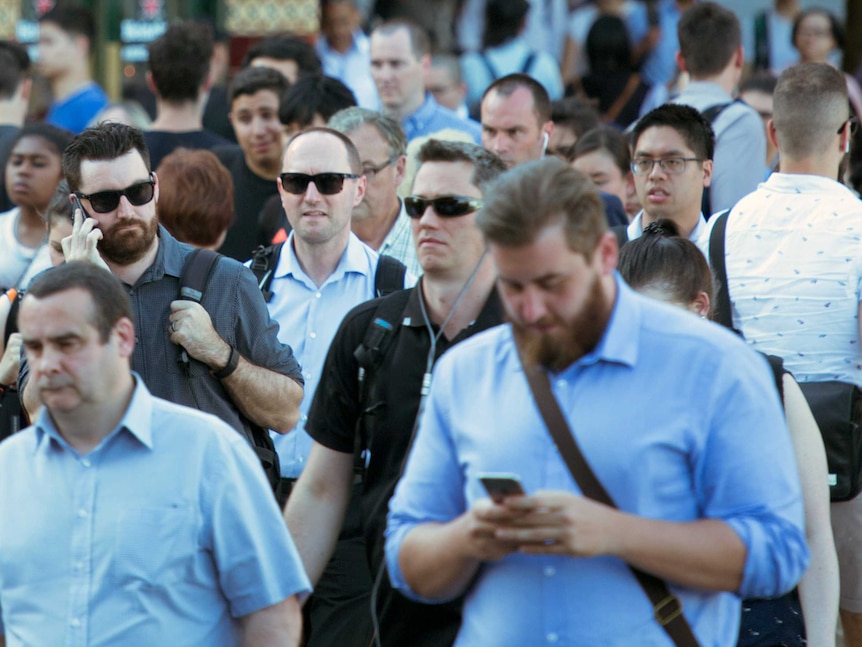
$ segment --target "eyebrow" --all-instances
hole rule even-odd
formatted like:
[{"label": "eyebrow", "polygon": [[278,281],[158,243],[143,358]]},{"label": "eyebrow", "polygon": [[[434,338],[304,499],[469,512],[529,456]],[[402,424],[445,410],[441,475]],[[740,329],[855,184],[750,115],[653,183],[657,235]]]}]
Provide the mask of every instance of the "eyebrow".
[{"label": "eyebrow", "polygon": [[658,153],[652,153],[648,151],[644,151],[640,150],[635,152],[634,157],[684,157],[690,155],[686,152],[681,150],[675,149],[666,151],[662,151]]}]

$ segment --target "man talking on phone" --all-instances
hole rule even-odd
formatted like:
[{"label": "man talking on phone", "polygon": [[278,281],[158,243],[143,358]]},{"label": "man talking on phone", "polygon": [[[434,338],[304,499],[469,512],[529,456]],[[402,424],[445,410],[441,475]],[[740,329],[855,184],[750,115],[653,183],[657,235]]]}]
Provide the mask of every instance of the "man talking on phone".
[{"label": "man talking on phone", "polygon": [[[212,269],[201,302],[180,299],[180,277],[192,247],[178,242],[158,222],[156,211],[159,193],[158,178],[150,169],[148,152],[140,130],[122,124],[107,122],[84,131],[66,148],[63,158],[63,170],[77,205],[72,235],[63,241],[66,261],[81,260],[106,268],[123,282],[131,298],[137,337],[131,365],[154,395],[216,415],[251,441],[253,425],[286,433],[296,424],[302,392],[302,378],[291,348],[277,340],[277,325],[272,321],[251,271],[232,259],[219,257]],[[39,406],[29,382],[22,389],[24,405],[31,414]]]},{"label": "man talking on phone", "polygon": [[[617,242],[605,223],[598,194],[588,179],[558,159],[546,159],[516,167],[492,185],[477,220],[498,273],[497,286],[510,323],[485,332],[454,348],[438,363],[416,439],[389,509],[385,560],[394,586],[413,599],[438,603],[466,594],[462,625],[455,645],[570,645],[731,646],[737,643],[741,596],[770,597],[792,589],[808,565],[799,481],[780,402],[767,363],[736,336],[683,312],[634,293],[616,274]],[[517,474],[526,495],[505,496],[501,504],[492,504],[481,481],[489,472]],[[578,462],[572,440],[608,497],[606,504]],[[558,406],[558,417],[539,412],[552,403]]]}]

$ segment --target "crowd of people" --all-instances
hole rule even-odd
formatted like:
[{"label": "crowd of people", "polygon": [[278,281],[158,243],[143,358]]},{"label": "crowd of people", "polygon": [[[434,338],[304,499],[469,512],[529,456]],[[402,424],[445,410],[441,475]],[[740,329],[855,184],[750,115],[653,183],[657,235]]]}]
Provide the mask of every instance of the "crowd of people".
[{"label": "crowd of people", "polygon": [[[18,42],[0,41],[0,428],[0,646],[101,645],[444,647],[556,644],[578,646],[862,647],[862,393],[850,388],[851,412],[824,408],[813,386],[862,387],[862,215],[855,135],[862,94],[855,77],[838,70],[843,28],[831,13],[782,0],[749,23],[715,2],[688,0],[593,0],[570,10],[566,0],[447,0],[437,3],[321,0],[319,35],[276,35],[253,43],[226,84],[225,36],[196,21],[175,23],[150,44],[146,83],[113,104],[89,74],[95,22],[87,9],[60,2],[41,16],[38,62]],[[48,81],[54,102],[35,120],[30,101],[34,73]]]}]

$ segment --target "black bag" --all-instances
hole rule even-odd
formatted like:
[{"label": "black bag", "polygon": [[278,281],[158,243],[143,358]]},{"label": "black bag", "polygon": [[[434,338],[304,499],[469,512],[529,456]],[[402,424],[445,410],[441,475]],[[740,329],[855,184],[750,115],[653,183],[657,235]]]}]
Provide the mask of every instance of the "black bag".
[{"label": "black bag", "polygon": [[[854,384],[837,381],[799,383],[799,385],[818,425],[824,445],[828,464],[830,497],[833,502],[852,500],[862,489],[862,433],[859,426],[862,421],[862,391]],[[716,298],[715,321],[740,334],[733,327],[725,260],[725,232],[730,209],[717,216],[710,235],[709,248],[709,259],[716,281]]]}]

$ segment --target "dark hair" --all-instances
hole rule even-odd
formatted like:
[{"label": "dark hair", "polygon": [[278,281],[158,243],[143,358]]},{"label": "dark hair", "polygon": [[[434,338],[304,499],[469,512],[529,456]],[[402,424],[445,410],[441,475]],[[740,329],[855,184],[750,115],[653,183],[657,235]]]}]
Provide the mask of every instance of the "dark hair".
[{"label": "dark hair", "polygon": [[230,84],[228,92],[229,101],[232,106],[237,97],[244,95],[253,95],[262,90],[272,91],[280,100],[291,83],[278,71],[272,68],[260,66],[258,67],[248,67],[240,71]]},{"label": "dark hair", "polygon": [[361,160],[357,149],[352,140],[344,134],[331,128],[325,127],[310,127],[292,136],[285,147],[284,154],[285,158],[292,144],[299,138],[312,133],[316,133],[327,134],[335,137],[341,141],[346,150],[348,160],[348,164],[352,173],[361,174],[362,170]]},{"label": "dark hair", "polygon": [[46,23],[56,24],[63,31],[67,33],[87,37],[91,47],[95,34],[94,19],[91,11],[85,7],[58,2],[54,7],[41,16],[38,20],[39,24]]},{"label": "dark hair", "polygon": [[208,150],[196,150],[178,148],[163,158],[157,170],[160,189],[158,208],[159,220],[177,240],[199,247],[207,247],[215,245],[234,220],[234,185],[231,173],[224,167],[216,156]]},{"label": "dark hair", "polygon": [[760,92],[769,95],[773,95],[779,79],[772,73],[766,70],[761,70],[750,77],[740,85],[740,93],[747,92]]},{"label": "dark hair", "polygon": [[518,165],[501,175],[486,193],[483,209],[477,215],[476,222],[487,241],[508,247],[519,247],[531,244],[546,227],[559,223],[563,225],[567,244],[570,249],[591,259],[600,238],[607,229],[603,203],[597,190],[589,178],[559,158],[550,156]]},{"label": "dark hair", "polygon": [[533,110],[540,126],[551,119],[551,105],[548,93],[542,84],[529,75],[520,73],[513,73],[497,79],[488,86],[482,96],[482,102],[492,91],[503,97],[509,97],[519,88],[526,88],[533,97]]},{"label": "dark hair", "polygon": [[190,21],[170,26],[165,33],[149,45],[149,65],[153,81],[161,99],[174,103],[179,103],[197,100],[201,87],[207,79],[213,50],[212,30],[204,24]]},{"label": "dark hair", "polygon": [[525,19],[529,11],[530,7],[528,0],[488,0],[485,11],[485,23],[483,39],[483,48],[495,47],[511,40],[517,36],[521,30]]},{"label": "dark hair", "polygon": [[631,157],[628,141],[625,136],[617,129],[611,126],[603,125],[587,132],[577,140],[573,153],[573,160],[593,152],[601,150],[607,151],[624,177],[631,173],[630,161]]},{"label": "dark hair", "polygon": [[73,133],[65,129],[43,122],[31,122],[25,124],[15,135],[9,148],[10,152],[24,137],[39,137],[49,144],[54,151],[58,158],[62,158],[64,151],[74,137]]},{"label": "dark hair", "polygon": [[585,48],[592,76],[623,72],[632,72],[634,68],[628,31],[622,19],[616,16],[606,15],[597,18],[588,32]]},{"label": "dark hair", "polygon": [[98,330],[102,344],[108,342],[115,324],[123,317],[135,322],[128,293],[119,279],[109,271],[87,262],[71,261],[48,270],[38,275],[29,286],[22,305],[31,297],[40,299],[73,289],[81,289],[90,294],[94,307],[93,320],[89,322]]},{"label": "dark hair", "polygon": [[820,7],[813,7],[801,11],[796,17],[793,24],[791,42],[795,47],[799,28],[803,20],[809,16],[819,14],[828,18],[830,25],[831,35],[838,49],[843,49],[845,42],[845,31],[843,26],[835,15],[827,9]]},{"label": "dark hair", "polygon": [[695,243],[680,237],[676,225],[669,219],[661,219],[645,226],[642,236],[627,243],[620,250],[618,269],[623,279],[635,290],[653,286],[668,294],[672,302],[687,305],[694,301],[701,291],[707,294],[713,304],[713,279],[705,257]]},{"label": "dark hair", "polygon": [[431,67],[436,68],[445,69],[452,82],[458,84],[462,83],[462,72],[459,58],[453,54],[445,53],[435,53],[431,59]]},{"label": "dark hair", "polygon": [[387,21],[375,28],[373,32],[388,36],[402,29],[407,31],[410,42],[411,51],[417,60],[431,53],[431,47],[430,38],[427,31],[412,21],[404,19],[396,19]]},{"label": "dark hair", "polygon": [[577,138],[600,125],[600,118],[598,113],[592,105],[576,97],[569,97],[551,102],[551,119],[555,125],[566,126],[572,129]]},{"label": "dark hair", "polygon": [[420,148],[417,154],[417,160],[420,166],[425,163],[432,162],[465,162],[471,164],[473,168],[473,174],[469,182],[480,189],[485,196],[487,187],[506,171],[506,165],[497,155],[473,143],[429,139]]},{"label": "dark hair", "polygon": [[681,15],[677,29],[680,52],[689,73],[694,77],[700,77],[718,74],[726,67],[741,44],[741,30],[739,21],[734,13],[713,2],[695,3]]},{"label": "dark hair", "polygon": [[53,226],[51,221],[55,218],[65,221],[72,225],[74,218],[74,212],[73,205],[70,199],[70,189],[67,181],[63,179],[58,184],[54,195],[46,208],[45,217],[48,223],[49,229]]},{"label": "dark hair", "polygon": [[344,109],[332,116],[327,126],[348,136],[363,125],[373,126],[387,142],[390,157],[400,156],[405,154],[407,146],[407,139],[399,122],[379,112],[366,109],[357,106]]},{"label": "dark hair", "polygon": [[316,75],[301,78],[286,91],[280,101],[279,118],[283,125],[297,123],[302,127],[310,125],[313,121],[315,115],[319,115],[324,121],[328,121],[337,111],[358,105],[353,92],[339,80],[328,76]]},{"label": "dark hair", "polygon": [[270,58],[281,61],[291,60],[296,62],[299,76],[314,74],[318,75],[323,73],[321,63],[313,47],[305,40],[293,34],[284,34],[263,39],[251,46],[247,51],[242,63],[242,68],[247,68],[255,58]]},{"label": "dark hair", "polygon": [[141,131],[136,128],[115,122],[104,122],[85,130],[72,140],[63,153],[62,165],[64,174],[72,192],[80,190],[81,181],[80,168],[83,160],[95,160],[102,161],[115,159],[135,149],[139,153],[148,172],[151,171],[149,153]]},{"label": "dark hair", "polygon": [[712,160],[714,155],[715,137],[711,124],[706,120],[700,112],[690,106],[678,104],[665,104],[649,112],[636,123],[632,131],[632,150],[635,151],[640,137],[647,129],[655,127],[668,127],[674,129],[682,137],[686,144],[694,153],[698,157],[705,160]]},{"label": "dark hair", "polygon": [[28,74],[30,67],[30,59],[25,48],[20,44],[6,40],[0,40],[0,100],[6,100],[12,98]]}]

